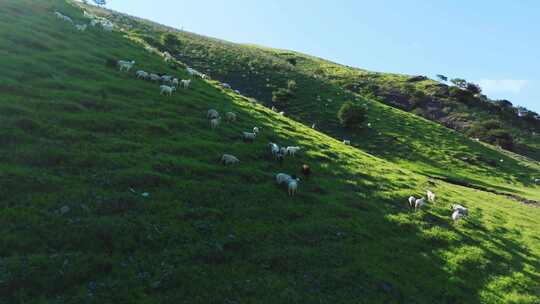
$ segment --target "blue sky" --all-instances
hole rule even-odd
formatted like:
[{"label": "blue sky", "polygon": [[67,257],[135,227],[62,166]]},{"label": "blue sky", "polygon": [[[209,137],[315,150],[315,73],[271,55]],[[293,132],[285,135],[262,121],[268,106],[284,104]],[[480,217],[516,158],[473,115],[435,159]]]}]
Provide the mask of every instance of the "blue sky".
[{"label": "blue sky", "polygon": [[516,105],[522,105],[536,112],[540,112],[540,1],[530,0],[511,1],[495,0],[456,1],[400,0],[357,1],[353,0],[330,1],[286,0],[252,1],[244,0],[193,0],[189,1],[169,0],[108,0],[107,7],[196,33],[240,43],[253,43],[276,48],[291,49],[344,64],[376,71],[426,75],[432,77],[437,74],[463,78],[480,84],[491,98],[509,99]]}]

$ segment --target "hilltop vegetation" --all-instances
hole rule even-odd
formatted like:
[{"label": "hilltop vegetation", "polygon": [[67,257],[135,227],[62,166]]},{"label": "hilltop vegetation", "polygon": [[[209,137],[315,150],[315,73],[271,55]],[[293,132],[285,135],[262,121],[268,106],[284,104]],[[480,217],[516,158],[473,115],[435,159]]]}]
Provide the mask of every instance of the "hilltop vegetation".
[{"label": "hilltop vegetation", "polygon": [[[441,163],[477,183],[525,197],[539,197],[529,178],[538,173],[537,163],[491,149],[423,119],[355,95],[322,80],[283,72],[283,87],[295,80],[294,95],[285,111],[302,122],[314,121],[329,134],[348,135],[357,147],[345,146],[338,140],[273,111],[252,99],[221,88],[218,82],[193,78],[192,89],[178,91],[171,97],[159,95],[158,84],[136,79],[134,72],[120,72],[113,64],[118,59],[135,60],[137,69],[189,78],[182,63],[165,63],[162,57],[137,42],[143,27],[136,19],[101,11],[128,32],[108,32],[91,27],[83,33],[52,15],[55,9],[71,17],[75,23],[89,23],[79,7],[60,0],[7,0],[0,2],[0,119],[3,127],[0,131],[0,303],[431,303],[536,303],[540,297],[540,209],[496,194],[455,185],[427,177],[428,168],[447,178]],[[372,127],[350,135],[339,125],[336,113],[343,99],[366,104]],[[274,183],[275,172],[298,173],[303,162],[310,165],[314,174],[301,182],[297,196],[288,197],[285,190]],[[299,156],[287,159],[282,166],[270,158],[267,143],[302,146]],[[437,202],[416,213],[409,212],[406,201],[409,195],[421,196],[428,188],[437,193]],[[238,113],[238,123],[223,123],[212,132],[205,113],[210,108]],[[458,202],[470,208],[471,216],[460,223],[451,223],[449,205]],[[477,158],[478,165],[455,164],[457,155],[473,154],[504,162],[492,167]],[[242,142],[240,135],[255,126],[261,127],[261,135],[251,144]],[[227,168],[217,161],[223,153],[235,154],[241,163]],[[282,74],[279,66],[258,73]],[[318,94],[329,106],[315,102]],[[398,137],[393,148],[389,148],[391,137]],[[183,44],[182,36],[171,45]]]}]

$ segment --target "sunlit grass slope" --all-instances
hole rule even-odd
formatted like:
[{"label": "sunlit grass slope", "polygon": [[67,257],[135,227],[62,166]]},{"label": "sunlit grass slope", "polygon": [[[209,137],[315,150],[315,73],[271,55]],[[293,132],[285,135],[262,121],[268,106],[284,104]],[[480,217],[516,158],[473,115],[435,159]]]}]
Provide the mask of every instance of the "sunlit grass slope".
[{"label": "sunlit grass slope", "polygon": [[[82,11],[59,0],[7,0],[0,2],[0,140],[0,303],[437,303],[537,303],[540,298],[540,209],[493,194],[437,181],[384,159],[351,147],[229,91],[223,91],[210,82],[194,79],[193,87],[168,97],[160,96],[157,85],[135,79],[133,72],[125,73],[106,65],[107,59],[128,59],[137,61],[135,68],[187,77],[183,70],[173,68],[119,32],[107,33],[94,28],[80,33],[71,25],[55,18],[52,13],[56,8],[82,24]],[[297,196],[288,198],[285,190],[274,185],[275,172],[298,173],[302,162],[312,166],[313,176],[302,181]],[[280,165],[269,158],[268,141],[304,147],[300,154]],[[413,214],[405,207],[408,195],[422,195],[427,188],[437,193],[437,202]],[[238,113],[238,123],[223,123],[212,132],[204,113],[210,108]],[[457,224],[450,221],[450,203],[460,203],[470,208],[471,217]],[[255,126],[263,128],[260,136],[251,144],[241,142],[239,135]],[[222,153],[232,153],[242,161],[236,166],[224,167],[217,162]],[[384,111],[378,104],[371,111]]]}]

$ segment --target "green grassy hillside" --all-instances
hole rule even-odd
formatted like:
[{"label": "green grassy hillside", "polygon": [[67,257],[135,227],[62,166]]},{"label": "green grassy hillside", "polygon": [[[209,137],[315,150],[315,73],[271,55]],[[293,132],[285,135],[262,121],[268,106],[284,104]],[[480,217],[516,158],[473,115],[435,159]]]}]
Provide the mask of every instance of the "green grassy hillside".
[{"label": "green grassy hillside", "polygon": [[[540,173],[540,164],[532,160],[520,158],[475,141],[442,126],[403,111],[391,108],[379,102],[352,93],[343,89],[339,80],[354,78],[363,73],[373,74],[297,53],[248,45],[239,45],[186,32],[178,31],[147,21],[102,10],[92,10],[115,20],[119,24],[123,25],[130,37],[143,40],[155,47],[170,52],[183,62],[219,80],[230,84],[244,94],[261,100],[269,106],[273,90],[286,86],[287,81],[293,80],[297,83],[296,97],[286,106],[277,105],[289,116],[309,126],[316,122],[318,129],[335,138],[352,140],[353,145],[367,152],[428,176],[444,178],[462,184],[471,184],[494,191],[509,193],[531,199],[538,199],[540,195],[536,189],[531,188],[533,181]],[[336,114],[341,104],[348,100],[352,100],[369,105],[368,122],[372,126],[355,132],[346,131],[339,125]],[[407,77],[400,75],[385,75],[394,82],[406,81]],[[174,36],[173,43],[165,41],[168,34]]]},{"label": "green grassy hillside", "polygon": [[[219,88],[216,82],[193,79],[193,88],[176,92],[172,97],[160,96],[157,84],[135,79],[134,72],[121,72],[106,63],[119,59],[134,60],[138,69],[189,78],[181,65],[167,63],[120,31],[109,33],[94,27],[82,33],[52,14],[57,9],[80,23],[88,23],[81,10],[60,0],[5,0],[0,3],[0,122],[0,224],[0,303],[450,303],[537,303],[540,298],[540,208],[520,203],[507,197],[448,183],[417,173],[427,168],[410,161],[381,152],[374,155],[349,146],[233,92]],[[497,158],[504,157],[505,163],[492,170],[496,176],[481,181],[496,186],[499,180],[510,178],[516,185],[507,191],[532,196],[540,190],[524,182],[536,169],[534,163],[469,142],[443,128],[371,101],[370,112],[400,118],[401,126],[386,122],[381,132],[397,132],[397,128],[427,131],[426,136],[447,137],[449,148],[441,152],[430,146],[434,157],[462,145]],[[301,163],[309,163],[314,174],[301,182],[297,196],[287,197],[286,190],[275,185],[275,172],[299,173]],[[282,166],[270,158],[267,142],[304,147],[296,158],[288,158]],[[414,214],[405,205],[408,195],[422,195],[428,188],[438,194],[437,202]],[[238,113],[238,123],[222,123],[217,130],[211,131],[205,113],[210,108]],[[471,217],[455,224],[450,218],[452,202],[470,207]],[[260,136],[252,144],[242,142],[239,135],[255,126],[263,128]],[[217,161],[222,153],[234,153],[242,162],[226,168]],[[343,92],[329,85],[325,97]],[[508,172],[530,166],[522,177]],[[476,176],[485,177],[478,165]]]}]

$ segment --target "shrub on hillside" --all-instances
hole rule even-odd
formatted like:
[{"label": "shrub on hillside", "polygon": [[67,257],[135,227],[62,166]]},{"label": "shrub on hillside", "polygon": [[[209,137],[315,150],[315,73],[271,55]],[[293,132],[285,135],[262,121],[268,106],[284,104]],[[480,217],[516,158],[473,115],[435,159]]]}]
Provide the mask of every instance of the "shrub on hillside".
[{"label": "shrub on hillside", "polygon": [[467,132],[469,136],[479,138],[483,141],[493,144],[498,145],[508,150],[512,150],[514,143],[513,137],[510,132],[504,129],[499,121],[492,119],[475,124],[471,129]]},{"label": "shrub on hillside", "polygon": [[345,127],[351,129],[359,127],[367,118],[367,107],[363,105],[357,104],[349,101],[344,103],[338,111],[337,116],[341,124]]},{"label": "shrub on hillside", "polygon": [[505,149],[510,150],[512,150],[514,145],[514,140],[512,135],[507,130],[501,129],[495,129],[487,132],[486,137],[487,135],[486,140],[491,143],[494,144],[498,145]]},{"label": "shrub on hillside", "polygon": [[170,33],[168,33],[164,35],[163,39],[163,43],[166,48],[170,50],[172,50],[178,48],[180,45],[180,41],[177,36]]},{"label": "shrub on hillside", "polygon": [[279,88],[276,90],[272,92],[272,101],[277,104],[280,104],[281,106],[285,106],[289,104],[290,100],[294,98],[295,97],[296,83],[294,80],[289,80],[287,83],[287,88]]}]

